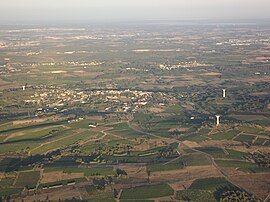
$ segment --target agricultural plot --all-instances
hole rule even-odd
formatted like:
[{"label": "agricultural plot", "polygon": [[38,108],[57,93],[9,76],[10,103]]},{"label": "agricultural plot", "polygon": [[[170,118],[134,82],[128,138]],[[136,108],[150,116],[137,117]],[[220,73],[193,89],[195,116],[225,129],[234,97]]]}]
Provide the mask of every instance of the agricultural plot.
[{"label": "agricultural plot", "polygon": [[270,170],[268,168],[264,168],[260,167],[253,163],[245,161],[231,160],[216,160],[216,163],[221,167],[228,167],[238,169],[244,171],[253,173],[260,172],[265,172]]},{"label": "agricultural plot", "polygon": [[63,127],[48,127],[50,128],[40,129],[35,129],[23,131],[17,133],[13,133],[12,135],[6,137],[4,141],[4,142],[9,143],[15,142],[30,141],[35,141],[39,140],[41,141],[45,139],[46,138],[50,138],[59,133],[59,131],[63,130]]},{"label": "agricultural plot", "polygon": [[119,123],[121,124],[112,125],[113,129],[108,131],[108,132],[122,137],[131,138],[142,137],[144,134],[138,132],[133,130],[133,129],[129,127],[127,123]]},{"label": "agricultural plot", "polygon": [[218,178],[211,178],[197,179],[193,182],[189,188],[190,189],[196,189],[205,190],[214,191],[221,187],[227,186],[231,186],[233,185],[224,178],[220,177]]},{"label": "agricultural plot", "polygon": [[193,141],[199,143],[203,141],[208,139],[206,135],[206,134],[197,133],[193,133],[191,134],[187,134],[179,135],[178,138],[179,140],[184,141],[184,140]]},{"label": "agricultural plot", "polygon": [[18,194],[22,192],[23,188],[1,188],[0,191],[0,197],[10,196],[11,195]]},{"label": "agricultural plot", "polygon": [[260,138],[260,137],[256,139],[254,143],[254,145],[268,146],[267,142],[270,140],[265,138]]},{"label": "agricultural plot", "polygon": [[211,202],[215,202],[217,201],[214,196],[212,192],[210,192],[207,190],[196,190],[189,189],[185,190],[181,190],[176,192],[176,199],[183,201],[190,201],[199,202],[204,201]]},{"label": "agricultural plot", "polygon": [[85,186],[85,188],[89,196],[88,199],[90,201],[104,202],[102,201],[111,202],[115,202],[115,199],[112,192],[108,191],[102,191],[98,190],[93,186]]},{"label": "agricultural plot", "polygon": [[189,154],[178,159],[180,160],[177,161],[183,162],[185,166],[198,166],[211,165],[211,161],[208,156],[204,155],[205,154],[196,153],[193,153]]},{"label": "agricultural plot", "polygon": [[223,149],[222,148],[214,147],[201,147],[196,149],[199,150],[208,154],[215,158],[226,158],[226,155]]},{"label": "agricultural plot", "polygon": [[5,134],[15,133],[18,132],[22,132],[26,130],[42,129],[43,128],[55,126],[60,126],[68,123],[66,122],[68,121],[63,120],[62,121],[48,122],[38,124],[22,126],[18,127],[10,127],[3,130],[0,130],[0,135]]},{"label": "agricultural plot", "polygon": [[173,170],[182,169],[184,166],[182,162],[175,161],[175,162],[168,163],[166,164],[164,163],[152,164],[148,166],[147,165],[147,169],[151,171],[151,172],[162,171],[166,171]]},{"label": "agricultural plot", "polygon": [[20,153],[27,152],[32,149],[40,145],[41,143],[32,142],[30,145],[29,142],[21,142],[19,143],[9,143],[0,145],[0,154],[11,153],[15,153],[19,152]]},{"label": "agricultural plot", "polygon": [[24,188],[25,187],[29,189],[32,189],[36,187],[38,182],[40,178],[40,171],[28,171],[26,172],[19,172],[15,185],[15,187],[20,187]]},{"label": "agricultural plot", "polygon": [[230,140],[234,138],[239,132],[237,131],[233,131],[235,130],[231,131],[225,132],[213,134],[211,137],[211,139],[216,140]]},{"label": "agricultural plot", "polygon": [[162,171],[166,171],[182,169],[187,166],[199,166],[210,165],[211,163],[210,159],[205,155],[197,153],[191,153],[177,158],[168,162],[158,163],[151,164],[146,167],[152,172]]},{"label": "agricultural plot", "polygon": [[86,181],[86,178],[77,178],[75,179],[63,180],[47,183],[43,183],[39,185],[39,188],[49,188],[62,186],[72,184],[73,186],[73,184],[82,182]]},{"label": "agricultural plot", "polygon": [[239,135],[235,138],[234,139],[235,141],[244,142],[250,144],[252,144],[254,139],[255,139],[255,136],[251,135],[241,134]]},{"label": "agricultural plot", "polygon": [[63,171],[67,173],[84,173],[85,176],[103,176],[114,175],[115,173],[113,167],[109,166],[96,166],[94,167],[89,168],[83,167],[70,167],[64,168],[64,170]]},{"label": "agricultural plot", "polygon": [[10,178],[4,178],[0,180],[0,189],[2,189],[10,187],[13,185],[15,178],[8,177]]},{"label": "agricultural plot", "polygon": [[240,159],[244,160],[243,159],[247,154],[247,153],[234,150],[230,149],[224,149],[228,152],[228,156],[227,154],[226,158],[231,159],[237,159],[242,160]]},{"label": "agricultural plot", "polygon": [[173,195],[174,193],[174,192],[170,186],[166,184],[160,184],[158,185],[153,185],[137,187],[128,189],[124,189],[121,196],[121,200],[124,199],[148,199],[161,197]]},{"label": "agricultural plot", "polygon": [[77,131],[73,130],[75,131],[68,130],[70,131],[66,131],[60,135],[63,137],[59,137],[46,143],[39,146],[32,150],[29,151],[34,154],[40,154],[45,153],[52,150],[66,147],[67,146],[77,143],[79,144],[81,143],[82,144],[87,141],[91,141],[91,138],[95,139],[100,137],[103,135],[100,133],[94,133],[88,130],[85,131],[81,130]]}]

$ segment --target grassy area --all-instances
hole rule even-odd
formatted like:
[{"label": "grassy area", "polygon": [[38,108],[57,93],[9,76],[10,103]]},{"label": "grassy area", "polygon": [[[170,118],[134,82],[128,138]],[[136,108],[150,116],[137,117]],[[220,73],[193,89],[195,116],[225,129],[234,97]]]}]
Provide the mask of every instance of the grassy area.
[{"label": "grassy area", "polygon": [[136,137],[143,136],[143,134],[133,130],[132,127],[131,129],[127,123],[121,123],[113,125],[112,124],[113,129],[107,132],[111,132],[110,133],[124,137]]},{"label": "grassy area", "polygon": [[89,168],[83,167],[72,167],[64,168],[63,171],[67,173],[84,173],[85,176],[101,176],[114,175],[115,173],[113,169],[114,168],[110,166],[104,167],[106,166],[98,166],[96,167]]},{"label": "grassy area", "polygon": [[231,186],[232,184],[226,180],[226,179],[222,177],[217,177],[219,178],[211,178],[197,179],[193,182],[189,188],[190,189],[196,189],[207,190],[214,191],[218,188],[224,186]]},{"label": "grassy area", "polygon": [[239,132],[237,131],[230,131],[221,133],[214,134],[210,137],[214,140],[229,140],[235,137]]},{"label": "grassy area", "polygon": [[[49,138],[50,137],[54,136],[55,133],[60,131],[63,130],[63,127],[48,127],[50,128],[41,129],[23,130],[25,131],[18,133],[18,135],[17,136],[15,132],[15,136],[13,133],[13,137],[9,138],[7,138],[6,142],[11,142],[28,141],[41,140],[47,137]],[[22,135],[21,133],[22,133],[24,134]]]},{"label": "grassy area", "polygon": [[189,154],[178,159],[178,161],[183,162],[187,166],[197,166],[210,165],[211,163],[211,161],[208,156],[204,155],[205,154],[196,153],[193,153]]},{"label": "grassy area", "polygon": [[174,162],[172,162],[167,164],[161,163],[148,165],[147,167],[151,172],[164,171],[175,170],[184,168],[183,164],[181,163],[183,162],[176,161]]},{"label": "grassy area", "polygon": [[18,152],[27,151],[31,149],[36,147],[42,143],[33,142],[29,143],[30,142],[21,142],[19,143],[9,143],[1,145],[0,146],[0,154],[3,154],[11,152]]},{"label": "grassy area", "polygon": [[26,130],[35,129],[36,129],[52,126],[56,126],[68,123],[65,121],[67,120],[64,120],[60,121],[48,122],[32,125],[23,126],[15,128],[11,124],[11,128],[10,128],[3,130],[0,131],[0,134],[6,134],[18,132],[22,132]]},{"label": "grassy area", "polygon": [[40,171],[28,171],[26,172],[20,172],[18,175],[17,182],[16,180],[15,187],[20,187],[35,188],[40,178]]},{"label": "grassy area", "polygon": [[174,193],[174,192],[170,186],[166,184],[161,184],[157,185],[153,185],[137,187],[128,189],[124,189],[121,196],[121,199],[144,199],[155,198],[173,195]]},{"label": "grassy area", "polygon": [[195,134],[186,134],[179,136],[179,140],[183,141],[186,140],[197,142],[198,142],[198,143],[203,141],[206,140],[207,140],[207,138],[205,134],[197,133],[193,133]]}]

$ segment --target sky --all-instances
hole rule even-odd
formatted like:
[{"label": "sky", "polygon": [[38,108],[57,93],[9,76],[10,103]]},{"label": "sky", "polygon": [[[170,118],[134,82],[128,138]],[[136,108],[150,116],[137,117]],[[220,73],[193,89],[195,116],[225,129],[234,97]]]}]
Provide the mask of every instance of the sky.
[{"label": "sky", "polygon": [[0,0],[0,22],[21,22],[50,21],[54,22],[61,21],[67,22],[86,21],[133,21],[156,20],[192,20],[213,19],[215,20],[222,19],[236,20],[240,19],[270,19],[270,14],[269,10],[270,6],[270,0]]}]

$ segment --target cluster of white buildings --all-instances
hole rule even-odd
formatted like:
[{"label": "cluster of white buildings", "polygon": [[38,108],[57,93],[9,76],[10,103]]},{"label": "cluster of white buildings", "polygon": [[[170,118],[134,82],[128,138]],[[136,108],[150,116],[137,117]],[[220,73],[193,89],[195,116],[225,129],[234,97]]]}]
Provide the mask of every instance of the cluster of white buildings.
[{"label": "cluster of white buildings", "polygon": [[211,65],[208,64],[200,63],[196,61],[192,61],[194,62],[181,62],[177,64],[172,65],[160,64],[159,63],[159,68],[163,70],[169,70],[181,68],[188,68],[203,67],[207,67]]}]

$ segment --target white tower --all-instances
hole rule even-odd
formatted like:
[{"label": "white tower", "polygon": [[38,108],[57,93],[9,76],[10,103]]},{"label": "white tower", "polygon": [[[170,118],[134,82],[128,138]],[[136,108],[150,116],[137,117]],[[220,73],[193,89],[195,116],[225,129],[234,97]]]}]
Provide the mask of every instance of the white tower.
[{"label": "white tower", "polygon": [[220,116],[218,115],[216,115],[216,125],[219,126],[220,124]]},{"label": "white tower", "polygon": [[223,89],[223,98],[226,98],[226,89]]},{"label": "white tower", "polygon": [[22,86],[22,90],[25,91],[26,86]]}]

